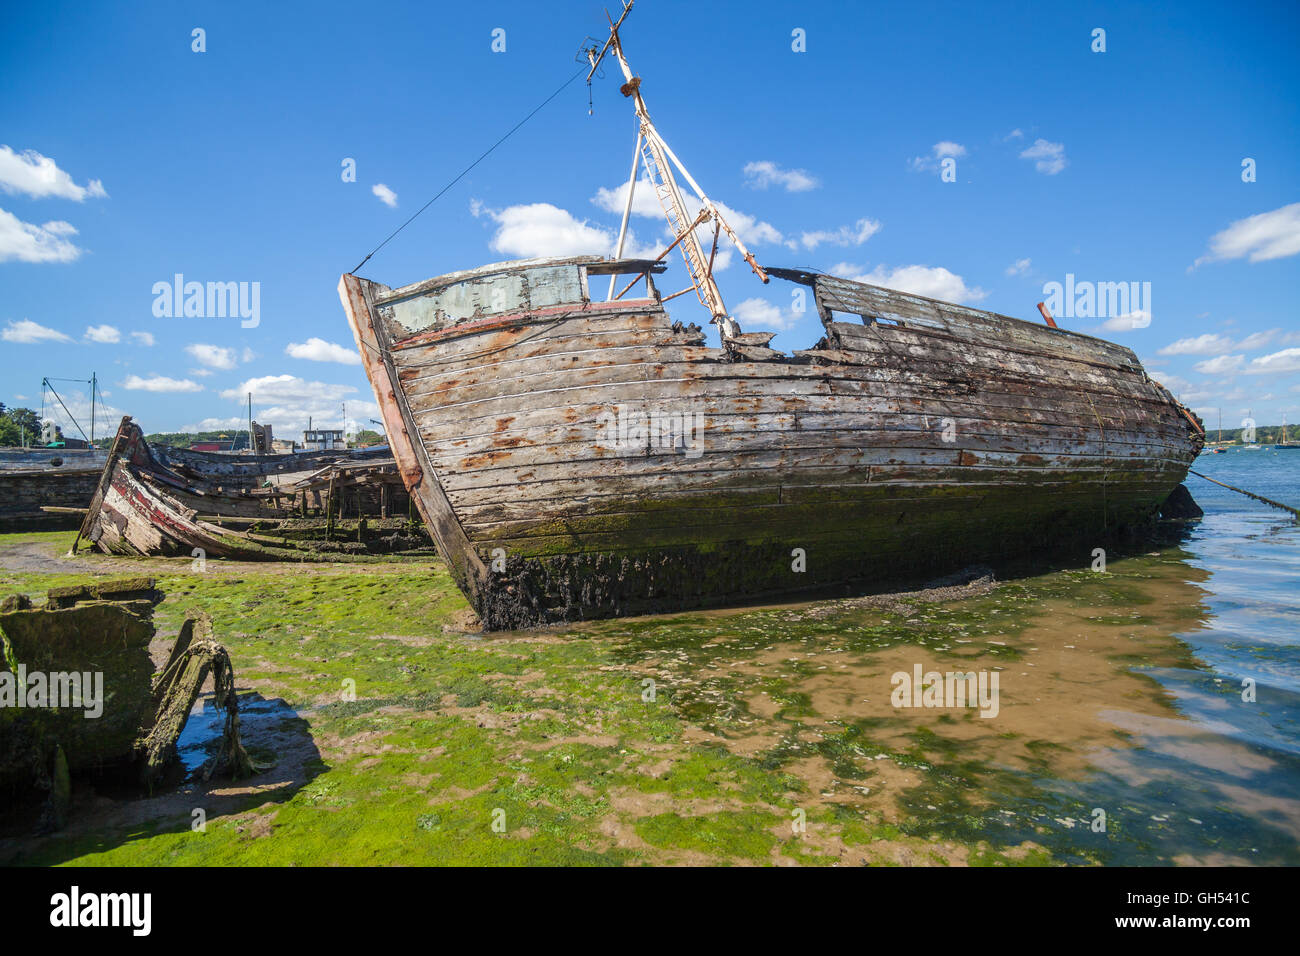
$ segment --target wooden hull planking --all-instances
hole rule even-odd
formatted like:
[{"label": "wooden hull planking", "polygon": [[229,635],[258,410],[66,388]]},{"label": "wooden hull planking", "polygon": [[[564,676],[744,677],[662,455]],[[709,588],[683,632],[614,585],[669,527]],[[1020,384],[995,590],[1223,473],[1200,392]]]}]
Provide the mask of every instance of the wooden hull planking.
[{"label": "wooden hull planking", "polygon": [[809,285],[827,334],[817,347],[787,356],[765,346],[771,334],[750,333],[728,349],[708,348],[699,329],[671,322],[657,298],[598,304],[587,297],[586,273],[600,262],[591,258],[501,264],[395,290],[346,274],[339,287],[402,474],[458,580],[490,629],[733,602],[856,581],[874,581],[1019,555],[1063,541],[1090,541],[1151,522],[1204,443],[1200,423],[1144,372],[1131,350],[1087,336],[828,276],[773,270],[777,276]]},{"label": "wooden hull planking", "polygon": [[[312,557],[375,553],[392,548],[419,549],[419,538],[401,534],[403,521],[396,519],[409,507],[402,491],[390,492],[398,479],[392,461],[371,456],[371,460],[338,462],[308,474],[295,484],[265,491],[238,489],[230,493],[182,477],[162,464],[132,419],[123,419],[79,533],[101,551],[119,554],[265,560],[305,560]],[[341,518],[351,505],[357,541],[333,541],[334,516]],[[308,496],[314,494],[329,515],[315,522],[294,519],[304,511]],[[317,541],[299,525],[326,524],[326,541]],[[252,525],[250,531],[228,526],[234,524]],[[364,522],[369,516],[378,519],[372,526]]]}]

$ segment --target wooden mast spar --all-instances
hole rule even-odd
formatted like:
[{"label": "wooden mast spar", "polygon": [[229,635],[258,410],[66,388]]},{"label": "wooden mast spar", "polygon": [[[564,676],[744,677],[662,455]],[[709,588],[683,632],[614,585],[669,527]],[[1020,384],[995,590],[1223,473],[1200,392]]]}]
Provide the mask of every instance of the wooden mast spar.
[{"label": "wooden mast spar", "polygon": [[[639,126],[631,173],[615,258],[622,257],[639,165],[643,166],[669,223],[674,240],[654,261],[661,259],[675,246],[680,248],[697,295],[719,329],[724,345],[728,345],[742,333],[739,326],[729,314],[713,275],[713,267],[719,235],[725,233],[764,284],[769,281],[768,276],[723,216],[668,145],[651,120],[640,90],[642,80],[632,72],[623,51],[618,30],[634,6],[632,0],[627,1],[617,22],[610,20],[610,36],[599,51],[594,46],[586,51],[591,67],[587,79],[589,84],[607,53],[613,53],[626,80],[619,90],[633,100]],[[674,171],[674,167],[695,193],[701,209],[697,215],[690,214]],[[713,248],[707,258],[697,235],[696,228],[711,220],[714,224]],[[612,277],[608,299],[615,298]]]}]

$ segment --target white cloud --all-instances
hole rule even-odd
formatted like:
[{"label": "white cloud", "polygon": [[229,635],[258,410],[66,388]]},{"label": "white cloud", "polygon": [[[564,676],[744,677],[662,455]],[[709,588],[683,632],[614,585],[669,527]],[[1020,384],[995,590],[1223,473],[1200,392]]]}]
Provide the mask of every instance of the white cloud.
[{"label": "white cloud", "polygon": [[[782,233],[772,225],[715,200],[715,205],[744,243],[753,246],[764,244],[782,244],[790,248],[797,248],[793,240],[786,240]],[[633,198],[632,214],[664,222],[664,213],[655,194],[653,185],[647,180],[641,179],[637,183]],[[590,201],[600,209],[621,215],[627,199],[628,183],[610,189],[600,188]],[[688,215],[693,218],[698,216],[701,207],[698,198],[685,192],[683,198]],[[711,247],[712,227],[707,223],[698,228],[702,243]],[[720,244],[719,262],[715,264],[715,271],[721,271],[723,252],[726,243],[725,236]],[[491,210],[485,210],[481,204],[471,204],[471,210],[477,216],[481,210],[495,217]],[[665,224],[663,234],[668,237],[664,245],[673,240]],[[664,246],[649,252],[652,257]]]},{"label": "white cloud", "polygon": [[780,186],[789,192],[801,192],[816,188],[820,183],[803,169],[784,169],[774,162],[768,161],[748,162],[743,168],[746,186],[756,189],[766,189],[773,185]]},{"label": "white cloud", "polygon": [[236,387],[222,391],[220,396],[225,399],[244,400],[249,392],[253,393],[255,401],[287,403],[334,402],[345,400],[349,394],[357,392],[357,387],[350,385],[338,385],[306,380],[289,374],[257,377],[247,380]]},{"label": "white cloud", "polygon": [[42,326],[28,319],[15,321],[11,320],[0,335],[3,340],[9,342],[27,344],[36,344],[42,342],[72,342],[71,338],[65,334],[56,330]]},{"label": "white cloud", "polygon": [[1271,342],[1276,336],[1280,330],[1278,329],[1272,329],[1254,333],[1248,335],[1236,344],[1235,348],[1242,350],[1251,350],[1263,347]]},{"label": "white cloud", "polygon": [[[724,203],[714,200],[715,205],[728,223],[746,245],[783,244],[793,249],[793,242],[788,242],[780,231],[770,224],[730,207]],[[698,200],[688,196],[686,202],[690,216],[698,215],[700,207]],[[702,231],[707,231],[711,244],[712,228],[708,223],[700,227]],[[725,235],[720,242],[726,242]]]},{"label": "white cloud", "polygon": [[1252,374],[1264,374],[1300,371],[1300,348],[1288,348],[1252,360],[1247,371]]},{"label": "white cloud", "polygon": [[202,392],[202,386],[188,379],[175,379],[163,376],[155,375],[146,378],[135,375],[130,375],[120,384],[128,390],[138,390],[161,393]]},{"label": "white cloud", "polygon": [[1209,252],[1195,261],[1192,268],[1206,263],[1247,257],[1251,263],[1287,257],[1300,253],[1300,203],[1293,203],[1278,209],[1237,220],[1209,240]]},{"label": "white cloud", "polygon": [[1032,146],[1025,149],[1019,154],[1022,159],[1034,160],[1036,170],[1046,175],[1054,175],[1062,171],[1067,164],[1063,143],[1053,143],[1039,137]]},{"label": "white cloud", "polygon": [[784,310],[762,298],[749,298],[737,304],[733,309],[733,314],[745,331],[780,331],[790,329],[801,317],[790,310]]},{"label": "white cloud", "polygon": [[913,170],[932,170],[937,169],[940,162],[946,158],[959,158],[965,156],[968,151],[962,144],[950,141],[942,141],[935,144],[932,148],[931,155],[915,157],[908,163]]},{"label": "white cloud", "polygon": [[839,263],[830,270],[831,274],[850,279],[950,302],[977,302],[988,296],[988,292],[977,287],[968,287],[962,278],[945,268],[911,265],[892,268],[880,264],[868,274],[860,267],[847,263]]},{"label": "white cloud", "polygon": [[313,337],[302,343],[291,343],[287,345],[285,351],[289,356],[300,359],[322,362],[336,362],[348,365],[361,365],[361,359],[356,350],[331,343],[317,337]]},{"label": "white cloud", "polygon": [[881,224],[877,221],[864,218],[857,220],[853,227],[843,226],[834,231],[813,231],[801,233],[801,241],[805,248],[812,250],[824,243],[830,243],[842,246],[861,245],[881,229]]},{"label": "white cloud", "polygon": [[1024,134],[1021,129],[1017,128],[1011,131],[1007,136],[1003,138],[1004,142],[1014,139],[1023,139]]},{"label": "white cloud", "polygon": [[241,403],[247,401],[248,392],[253,394],[254,416],[259,422],[270,422],[281,437],[290,436],[306,427],[309,419],[320,427],[336,427],[342,418],[342,403],[347,402],[348,428],[352,432],[365,425],[369,418],[379,416],[378,406],[373,402],[352,397],[358,390],[355,386],[309,381],[286,374],[252,378],[235,387],[221,392],[221,398]]},{"label": "white cloud", "polygon": [[1012,276],[1026,273],[1029,269],[1031,265],[1031,258],[1023,258],[1017,260],[1004,271],[1007,276]]},{"label": "white cloud", "polygon": [[196,343],[185,346],[185,351],[193,358],[203,366],[220,370],[230,370],[235,368],[237,364],[237,358],[234,349],[207,344]]},{"label": "white cloud", "polygon": [[380,183],[372,186],[372,193],[382,201],[386,205],[394,209],[397,205],[397,194],[384,184]]},{"label": "white cloud", "polygon": [[82,250],[65,237],[78,234],[76,228],[64,221],[51,221],[39,226],[24,222],[4,209],[0,209],[0,262],[12,260],[34,263],[49,262],[69,262],[78,258]]},{"label": "white cloud", "polygon": [[1149,327],[1151,322],[1151,312],[1144,310],[1135,310],[1135,311],[1107,319],[1101,326],[1102,330],[1113,332],[1126,332],[1136,329]]},{"label": "white cloud", "polygon": [[1180,339],[1158,350],[1158,354],[1166,356],[1181,355],[1212,355],[1222,353],[1233,348],[1232,342],[1228,337],[1217,334],[1206,334],[1196,337]]},{"label": "white cloud", "polygon": [[88,326],[85,333],[85,338],[90,341],[105,344],[114,344],[120,342],[121,337],[120,330],[110,325],[104,324],[96,326]]},{"label": "white cloud", "polygon": [[1233,375],[1240,371],[1244,363],[1244,355],[1230,355],[1224,354],[1194,364],[1194,370],[1202,374],[1211,375]]},{"label": "white cloud", "polygon": [[494,251],[522,258],[575,256],[584,254],[609,255],[617,239],[611,231],[576,218],[567,211],[548,203],[534,203],[510,206],[499,211],[480,206],[479,211],[499,225],[489,244]]},{"label": "white cloud", "polygon": [[1189,390],[1192,386],[1189,381],[1179,376],[1172,374],[1157,373],[1152,376],[1152,377],[1175,395]]},{"label": "white cloud", "polygon": [[[1209,333],[1194,337],[1180,339],[1160,349],[1158,355],[1212,355],[1221,354],[1231,351],[1248,351],[1260,348],[1275,340],[1279,336],[1280,329],[1272,329],[1250,334],[1235,342],[1227,336],[1215,333]],[[1282,344],[1290,344],[1292,340],[1291,334],[1284,334],[1281,338]]]},{"label": "white cloud", "polygon": [[194,423],[183,425],[179,430],[183,432],[203,432],[247,429],[247,416],[232,416],[228,418],[209,417]]},{"label": "white cloud", "polygon": [[149,332],[133,331],[129,334],[135,344],[146,347],[154,346],[156,343],[154,336]]},{"label": "white cloud", "polygon": [[[663,217],[663,212],[655,193],[653,184],[647,179],[642,178],[637,181],[633,196],[632,214],[643,217]],[[590,201],[604,211],[621,215],[626,204],[629,185],[626,181],[613,188],[600,187]]]},{"label": "white cloud", "polygon": [[54,160],[30,149],[17,153],[8,146],[3,144],[0,148],[0,189],[11,194],[24,194],[33,198],[55,197],[83,201],[86,197],[98,198],[108,196],[100,180],[90,180],[85,187],[77,185],[69,174],[59,168]]}]

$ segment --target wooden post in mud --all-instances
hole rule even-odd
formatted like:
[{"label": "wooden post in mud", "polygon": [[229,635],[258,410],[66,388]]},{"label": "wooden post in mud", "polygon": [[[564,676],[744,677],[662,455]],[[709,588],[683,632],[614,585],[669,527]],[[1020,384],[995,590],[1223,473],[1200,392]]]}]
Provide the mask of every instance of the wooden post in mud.
[{"label": "wooden post in mud", "polygon": [[334,476],[331,474],[327,492],[325,507],[326,517],[326,541],[332,540],[334,524],[334,511],[333,506],[334,484]]},{"label": "wooden post in mud", "polygon": [[389,516],[390,494],[390,485],[385,481],[380,484],[380,501],[381,519],[387,519]]}]

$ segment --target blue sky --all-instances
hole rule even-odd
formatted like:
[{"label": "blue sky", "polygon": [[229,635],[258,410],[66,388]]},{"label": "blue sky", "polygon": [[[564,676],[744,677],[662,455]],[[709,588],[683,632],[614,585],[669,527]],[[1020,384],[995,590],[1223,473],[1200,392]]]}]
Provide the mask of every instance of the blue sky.
[{"label": "blue sky", "polygon": [[[624,27],[624,45],[660,131],[765,265],[815,267],[1035,320],[1048,283],[1151,283],[1122,315],[1061,315],[1059,324],[1124,343],[1203,417],[1235,427],[1249,408],[1260,423],[1300,422],[1300,14],[1297,4],[785,3],[701,4],[640,0]],[[99,378],[110,416],[131,413],[150,431],[237,426],[251,389],[255,416],[286,438],[313,416],[318,426],[378,417],[336,295],[337,278],[571,74],[584,35],[602,36],[603,6],[596,3],[363,4],[140,3],[126,4],[9,3],[0,48],[0,402],[40,407],[42,377]],[[613,68],[592,86],[593,116],[581,77],[370,261],[361,273],[393,286],[506,258],[609,251],[636,128]],[[719,277],[728,304],[746,329],[781,328],[776,347],[809,347],[821,334],[814,316],[792,312],[789,284],[761,285],[734,256]],[[259,319],[155,316],[155,285],[181,273],[187,281],[259,283]],[[663,244],[663,220],[639,213],[631,220],[636,251]],[[686,295],[668,306],[677,318],[706,324],[704,311]],[[659,286],[673,292],[687,282],[677,257]],[[87,398],[69,383],[63,396],[80,414]],[[343,181],[343,160],[356,160],[356,182]],[[1255,182],[1243,182],[1244,159],[1254,159]],[[1093,52],[1095,29],[1105,30],[1105,52]],[[194,52],[193,29],[204,30],[205,52]],[[504,30],[505,52],[492,51],[495,29]]]}]

